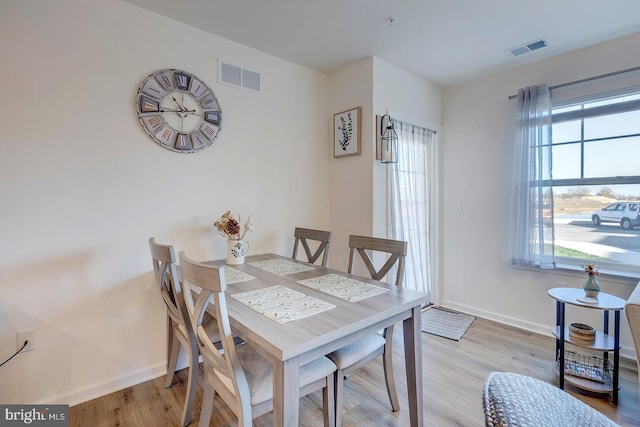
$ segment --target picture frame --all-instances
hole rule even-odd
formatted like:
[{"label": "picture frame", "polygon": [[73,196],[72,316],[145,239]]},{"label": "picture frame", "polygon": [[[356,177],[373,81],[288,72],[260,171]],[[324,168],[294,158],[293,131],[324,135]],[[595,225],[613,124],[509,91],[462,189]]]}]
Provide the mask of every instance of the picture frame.
[{"label": "picture frame", "polygon": [[383,124],[382,121],[382,116],[380,115],[376,115],[376,117],[374,133],[376,136],[376,160],[381,160],[381,139],[382,135],[381,130]]},{"label": "picture frame", "polygon": [[334,114],[334,158],[361,155],[361,107],[356,107],[336,114]]}]

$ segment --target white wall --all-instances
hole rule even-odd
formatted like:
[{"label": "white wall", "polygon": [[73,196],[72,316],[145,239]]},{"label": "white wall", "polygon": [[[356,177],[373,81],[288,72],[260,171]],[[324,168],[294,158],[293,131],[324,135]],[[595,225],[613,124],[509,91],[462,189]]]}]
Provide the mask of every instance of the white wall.
[{"label": "white wall", "polygon": [[[3,1],[0,16],[0,90],[5,100],[0,111],[0,201],[0,360],[10,356],[16,348],[16,331],[35,328],[37,337],[36,350],[19,355],[0,369],[0,403],[76,403],[164,373],[165,358],[164,307],[153,283],[147,240],[152,235],[197,259],[223,258],[226,244],[211,225],[228,208],[246,216],[252,212],[256,230],[248,236],[254,252],[291,253],[293,226],[329,228],[329,83],[328,77],[115,0],[83,0],[29,1]],[[150,73],[161,68],[181,68],[203,78],[215,92],[223,110],[222,130],[214,145],[197,154],[180,154],[161,148],[149,138],[136,118],[135,97],[139,84]],[[216,83],[218,57],[262,73],[264,90],[261,95]]]},{"label": "white wall", "polygon": [[[511,268],[507,263],[509,198],[516,101],[507,99],[521,87],[543,83],[555,85],[636,66],[640,51],[640,33],[629,37],[584,49],[461,85],[448,88],[443,91],[443,125],[446,130],[444,149],[443,222],[443,280],[440,291],[444,305],[550,335],[550,327],[555,321],[555,301],[547,296],[547,290],[565,282],[572,287],[581,287],[585,278],[583,274],[566,276]],[[636,281],[619,280],[615,282],[601,278],[603,291],[627,299]],[[623,355],[634,358],[627,324],[623,314],[622,329]],[[584,321],[601,322],[601,317],[595,318],[595,310],[589,318],[584,309],[575,316],[584,316]],[[462,214],[456,214],[456,206],[462,203]]]},{"label": "white wall", "polygon": [[357,107],[362,107],[361,128],[361,155],[333,159],[333,147],[331,154],[332,159],[329,164],[330,193],[330,213],[332,237],[329,266],[346,272],[348,263],[348,234],[371,235],[373,219],[372,202],[372,163],[375,156],[375,148],[371,142],[373,137],[373,112],[372,108],[373,88],[372,58],[370,57],[355,63],[331,75],[330,80],[330,102],[331,120],[329,124],[331,141],[333,141],[333,114]]}]

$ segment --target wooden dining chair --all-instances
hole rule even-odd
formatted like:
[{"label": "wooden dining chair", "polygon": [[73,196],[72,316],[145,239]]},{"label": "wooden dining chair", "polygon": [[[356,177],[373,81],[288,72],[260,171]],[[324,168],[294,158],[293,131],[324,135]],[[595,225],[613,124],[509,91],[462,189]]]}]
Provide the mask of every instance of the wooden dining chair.
[{"label": "wooden dining chair", "polygon": [[[337,370],[334,376],[335,384],[336,416],[336,426],[342,426],[342,407],[344,388],[344,381],[351,372],[381,355],[383,356],[383,365],[388,396],[394,413],[400,409],[394,378],[392,358],[393,324],[385,329],[382,335],[374,333],[335,351],[327,355],[337,366]],[[395,279],[395,286],[401,286],[404,274],[404,266],[407,249],[407,242],[394,240],[351,235],[349,239],[350,253],[349,257],[348,272],[352,273],[355,259],[354,254],[357,252],[367,268],[372,278],[381,281],[397,263],[397,271]],[[388,258],[381,268],[377,269],[374,265],[371,257],[375,252],[387,254]]]},{"label": "wooden dining chair", "polygon": [[[185,401],[181,419],[181,426],[186,426],[191,422],[199,371],[199,350],[195,332],[190,319],[187,304],[189,297],[183,291],[176,265],[176,258],[173,246],[158,244],[153,236],[149,241],[156,283],[166,306],[168,315],[167,335],[168,339],[167,371],[164,388],[169,388],[172,384],[176,368],[180,345],[184,347],[188,353],[189,363]],[[204,322],[206,333],[214,343],[220,341],[216,322],[212,316],[208,315]]]},{"label": "wooden dining chair", "polygon": [[[217,393],[237,417],[239,426],[248,427],[252,425],[252,419],[273,410],[273,366],[271,361],[259,353],[247,343],[238,346],[234,345],[226,303],[226,285],[223,268],[218,268],[190,260],[181,251],[180,258],[184,287],[197,286],[201,289],[190,315],[201,343],[200,351],[203,357],[204,373],[204,392],[199,427],[209,426],[212,413],[215,393]],[[337,367],[324,356],[300,366],[300,397],[318,390],[323,389],[324,425],[331,427],[335,424],[334,380],[333,375]],[[207,308],[211,309],[212,305],[215,310],[215,316],[220,333],[222,350],[218,351],[209,338],[202,324]]]},{"label": "wooden dining chair", "polygon": [[189,359],[189,366],[186,396],[181,421],[183,427],[187,426],[191,421],[197,383],[196,377],[198,370],[199,351],[194,331],[189,318],[177,270],[175,252],[173,246],[158,244],[153,236],[149,241],[156,283],[159,289],[168,313],[168,325],[167,329],[168,341],[167,371],[164,388],[169,388],[172,384],[177,362],[180,344],[186,349]]},{"label": "wooden dining chair", "polygon": [[[297,259],[298,244],[301,244],[307,257],[309,263],[315,263],[322,254],[322,266],[325,268],[328,260],[328,254],[331,237],[331,232],[329,231],[318,230],[296,227],[294,233],[294,238],[295,238],[292,258]],[[315,252],[309,247],[309,241],[314,241],[320,243],[316,249]]]}]

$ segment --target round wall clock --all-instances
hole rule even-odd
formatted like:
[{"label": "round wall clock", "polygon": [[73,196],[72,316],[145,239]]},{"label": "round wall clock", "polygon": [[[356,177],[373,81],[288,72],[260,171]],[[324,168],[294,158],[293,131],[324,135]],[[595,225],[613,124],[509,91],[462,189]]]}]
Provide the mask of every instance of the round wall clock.
[{"label": "round wall clock", "polygon": [[204,149],[211,145],[216,138],[221,128],[222,114],[220,106],[214,93],[203,81],[194,75],[184,71],[175,69],[163,69],[150,74],[141,84],[137,93],[136,103],[138,116],[146,132],[158,143],[163,147],[177,152],[186,153],[196,152]]}]

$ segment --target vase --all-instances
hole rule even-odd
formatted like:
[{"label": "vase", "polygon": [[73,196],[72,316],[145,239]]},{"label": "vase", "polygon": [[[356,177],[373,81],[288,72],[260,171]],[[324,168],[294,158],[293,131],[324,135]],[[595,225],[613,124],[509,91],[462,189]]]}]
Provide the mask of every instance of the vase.
[{"label": "vase", "polygon": [[597,298],[600,291],[600,286],[598,281],[595,275],[589,275],[587,279],[583,284],[583,288],[585,292],[586,297],[591,298]]},{"label": "vase", "polygon": [[243,240],[228,240],[227,263],[229,265],[237,265],[245,263],[245,256],[249,249],[249,243]]}]

